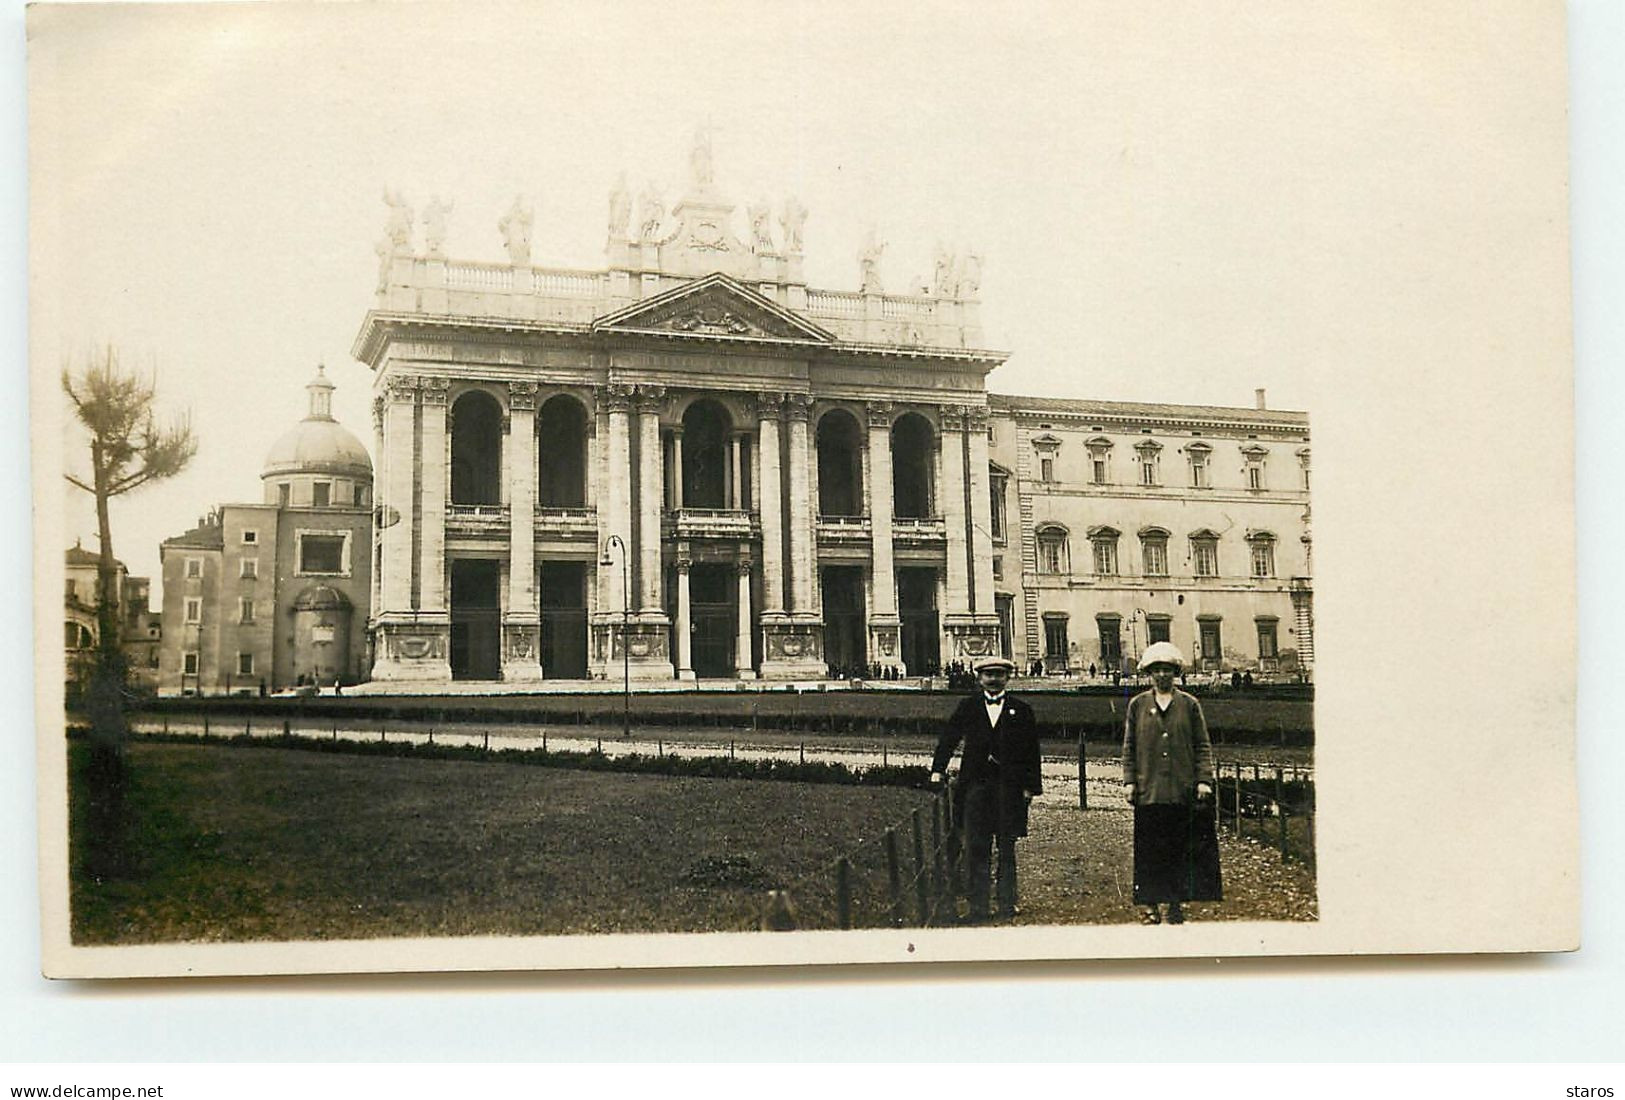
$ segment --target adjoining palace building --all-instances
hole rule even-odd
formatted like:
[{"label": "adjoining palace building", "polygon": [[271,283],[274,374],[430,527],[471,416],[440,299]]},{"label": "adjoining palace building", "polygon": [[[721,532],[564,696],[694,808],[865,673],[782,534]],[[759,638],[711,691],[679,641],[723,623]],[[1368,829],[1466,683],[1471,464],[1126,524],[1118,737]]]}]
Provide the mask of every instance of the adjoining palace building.
[{"label": "adjoining palace building", "polygon": [[454,261],[445,252],[447,207],[436,201],[422,212],[423,247],[415,245],[413,212],[393,194],[375,307],[365,317],[353,353],[375,371],[376,514],[371,591],[372,678],[401,681],[620,678],[625,661],[638,681],[925,674],[996,651],[1055,672],[1125,661],[1149,640],[1170,637],[1214,668],[1297,669],[1312,655],[1308,518],[1308,425],[1303,413],[990,396],[986,378],[1008,355],[985,348],[978,312],[979,256],[941,256],[923,293],[883,293],[875,242],[858,255],[858,291],[809,288],[803,274],[803,209],[792,198],[776,213],[753,203],[735,230],[735,207],[714,185],[707,140],[695,142],[689,191],[670,211],[649,191],[634,205],[623,184],[610,197],[606,268],[570,271],[531,264],[528,211],[518,199],[497,224],[510,261],[500,264]]}]

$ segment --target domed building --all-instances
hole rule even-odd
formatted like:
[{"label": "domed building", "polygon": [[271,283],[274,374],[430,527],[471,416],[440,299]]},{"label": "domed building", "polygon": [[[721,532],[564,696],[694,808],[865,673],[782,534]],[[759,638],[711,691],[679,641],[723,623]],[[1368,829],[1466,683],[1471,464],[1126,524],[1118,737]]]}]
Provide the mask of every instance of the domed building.
[{"label": "domed building", "polygon": [[255,693],[313,684],[354,683],[366,678],[370,663],[366,627],[370,604],[373,465],[365,446],[331,415],[332,382],[321,366],[307,386],[308,414],[273,443],[262,466],[262,501],[257,504],[223,504],[201,519],[196,527],[161,544],[166,624],[160,655],[159,688],[161,694]]}]

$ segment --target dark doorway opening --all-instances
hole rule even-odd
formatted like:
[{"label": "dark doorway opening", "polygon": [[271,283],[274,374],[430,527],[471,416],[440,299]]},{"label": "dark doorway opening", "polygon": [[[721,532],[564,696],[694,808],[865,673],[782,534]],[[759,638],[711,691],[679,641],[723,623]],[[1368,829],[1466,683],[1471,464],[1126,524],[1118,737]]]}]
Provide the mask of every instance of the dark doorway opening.
[{"label": "dark doorway opening", "polygon": [[545,561],[539,566],[539,580],[541,627],[541,659],[544,676],[549,679],[585,679],[587,675],[587,657],[586,563]]},{"label": "dark doorway opening", "polygon": [[[450,477],[451,503],[455,505],[496,505],[501,501],[502,465],[502,408],[492,396],[482,391],[471,391],[458,398],[451,408],[451,464]],[[423,456],[427,464],[431,456]]]},{"label": "dark doorway opening", "polygon": [[939,629],[937,607],[937,569],[930,567],[906,567],[897,569],[897,584],[901,630],[901,657],[909,675],[935,675],[940,667]]},{"label": "dark doorway opening", "polygon": [[691,567],[689,579],[690,599],[691,661],[697,678],[732,678],[736,672],[734,653],[737,629],[737,582],[732,564],[696,563]]},{"label": "dark doorway opening", "polygon": [[580,402],[568,395],[558,395],[545,402],[536,419],[538,470],[537,505],[544,507],[580,507],[585,505],[588,428],[586,412]]},{"label": "dark doorway opening", "polygon": [[822,576],[826,658],[830,676],[838,679],[867,675],[866,617],[863,569],[859,566],[830,566],[823,569]]},{"label": "dark doorway opening", "polygon": [[473,559],[452,561],[451,566],[451,671],[454,679],[497,680],[500,674],[500,571],[498,561]]}]

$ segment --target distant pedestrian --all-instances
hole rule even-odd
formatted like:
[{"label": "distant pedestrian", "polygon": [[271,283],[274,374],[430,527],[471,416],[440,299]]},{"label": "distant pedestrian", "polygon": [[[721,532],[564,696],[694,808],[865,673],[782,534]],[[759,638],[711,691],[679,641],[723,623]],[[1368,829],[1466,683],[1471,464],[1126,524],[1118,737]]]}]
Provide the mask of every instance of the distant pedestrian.
[{"label": "distant pedestrian", "polygon": [[974,666],[980,689],[959,702],[938,742],[932,762],[932,784],[940,784],[955,753],[963,745],[954,801],[962,810],[964,844],[968,865],[969,918],[973,923],[988,920],[992,890],[993,850],[997,845],[997,891],[1000,915],[1010,919],[1018,913],[1016,840],[1028,833],[1029,802],[1042,792],[1039,745],[1033,708],[1005,690],[1015,664],[1001,657],[980,659]]},{"label": "distant pedestrian", "polygon": [[1089,678],[1093,679],[1097,677],[1097,668],[1096,664],[1092,662],[1088,669]]},{"label": "distant pedestrian", "polygon": [[1218,900],[1222,898],[1213,799],[1214,772],[1211,742],[1201,706],[1195,697],[1174,687],[1174,678],[1184,666],[1183,654],[1171,643],[1161,641],[1147,648],[1139,666],[1152,677],[1152,687],[1131,699],[1126,712],[1122,765],[1128,800],[1134,808],[1133,879],[1134,904],[1146,907],[1145,923],[1162,923],[1164,907],[1169,924],[1184,923],[1183,902],[1195,900]]}]

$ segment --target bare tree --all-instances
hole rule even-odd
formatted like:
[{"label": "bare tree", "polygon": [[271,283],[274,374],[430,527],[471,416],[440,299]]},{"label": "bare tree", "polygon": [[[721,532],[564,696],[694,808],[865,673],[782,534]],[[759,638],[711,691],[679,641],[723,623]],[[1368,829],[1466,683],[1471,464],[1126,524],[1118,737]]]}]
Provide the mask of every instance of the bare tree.
[{"label": "bare tree", "polygon": [[[99,805],[98,817],[107,817],[99,839],[116,845],[116,819],[121,815],[126,724],[124,714],[125,669],[119,627],[118,580],[109,515],[110,499],[180,472],[195,454],[196,442],[186,414],[167,425],[159,425],[154,410],[156,382],[123,369],[112,346],[91,355],[77,372],[64,366],[60,381],[89,440],[90,472],[87,478],[67,472],[69,484],[94,495],[100,545],[97,600],[98,654],[88,699],[91,734],[93,798]],[[118,862],[117,854],[105,852],[102,857]]]}]

